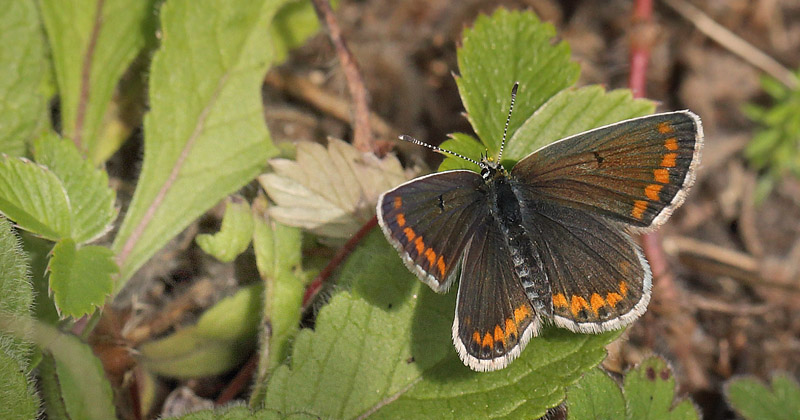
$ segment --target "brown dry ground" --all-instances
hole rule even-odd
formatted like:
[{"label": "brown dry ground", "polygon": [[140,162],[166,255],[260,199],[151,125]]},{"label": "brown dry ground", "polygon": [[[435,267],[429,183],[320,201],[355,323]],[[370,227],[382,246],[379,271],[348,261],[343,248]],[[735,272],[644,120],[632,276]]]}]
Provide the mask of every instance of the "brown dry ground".
[{"label": "brown dry ground", "polygon": [[[691,109],[702,117],[707,141],[697,182],[687,201],[660,231],[668,260],[668,272],[657,277],[650,311],[610,348],[606,368],[621,373],[652,352],[665,356],[675,368],[680,393],[693,397],[707,419],[730,418],[722,393],[723,382],[736,375],[751,374],[766,380],[774,371],[786,371],[800,378],[800,181],[787,177],[759,207],[754,204],[753,193],[758,174],[748,166],[741,153],[756,128],[739,111],[745,102],[765,103],[766,96],[759,87],[759,70],[697,31],[695,27],[663,4],[656,2],[652,26],[648,29],[653,36],[646,96],[660,102],[659,111]],[[336,14],[362,70],[371,98],[372,109],[388,123],[388,130],[377,133],[382,141],[402,132],[438,144],[449,132],[470,131],[451,72],[457,72],[455,49],[463,28],[471,24],[479,13],[490,13],[499,6],[533,10],[544,20],[556,25],[558,36],[571,44],[573,56],[583,68],[578,85],[601,84],[610,89],[627,87],[632,3],[628,1],[564,1],[546,0],[510,1],[378,0],[342,1]],[[271,72],[264,92],[266,116],[273,138],[279,141],[325,141],[325,137],[352,138],[349,124],[333,115],[349,102],[345,81],[327,37],[319,35],[292,54],[286,64]],[[794,0],[696,2],[710,17],[790,68],[800,66],[800,3]],[[210,299],[208,284],[191,280],[198,272],[194,267],[209,259],[196,254],[183,264],[162,252],[159,258],[160,273],[139,273],[146,277],[169,276],[171,284],[190,283],[182,292]],[[323,112],[278,83],[299,77],[309,96],[325,93],[337,99]],[[425,160],[434,166],[438,158],[422,148],[397,145],[396,150],[407,162]],[[195,391],[202,395],[222,385],[195,384]],[[187,249],[189,242],[176,241],[172,248]],[[234,278],[236,273],[226,272],[210,278]],[[187,312],[205,305],[187,302]],[[150,296],[164,291],[150,289]]]}]

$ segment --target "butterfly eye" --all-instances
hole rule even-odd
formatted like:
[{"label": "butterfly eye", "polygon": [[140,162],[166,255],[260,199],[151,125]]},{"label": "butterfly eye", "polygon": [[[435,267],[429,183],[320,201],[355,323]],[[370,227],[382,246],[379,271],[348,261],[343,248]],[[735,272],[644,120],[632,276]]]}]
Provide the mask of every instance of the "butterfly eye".
[{"label": "butterfly eye", "polygon": [[480,174],[484,180],[488,180],[489,179],[491,175],[491,171],[489,167],[487,166],[482,166]]}]

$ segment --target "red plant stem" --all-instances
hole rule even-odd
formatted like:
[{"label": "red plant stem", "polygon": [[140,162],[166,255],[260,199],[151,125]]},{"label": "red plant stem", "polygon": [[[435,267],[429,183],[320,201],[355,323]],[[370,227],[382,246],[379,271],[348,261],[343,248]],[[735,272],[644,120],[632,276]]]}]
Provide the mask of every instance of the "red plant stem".
[{"label": "red plant stem", "polygon": [[321,288],[323,283],[333,274],[333,272],[341,263],[355,248],[358,244],[366,235],[372,229],[377,225],[377,217],[373,216],[370,220],[365,223],[344,245],[324,268],[307,287],[303,297],[302,304],[305,309]]},{"label": "red plant stem", "polygon": [[245,388],[249,387],[253,374],[256,370],[258,359],[258,355],[254,353],[236,375],[221,392],[215,401],[215,405],[219,406],[227,403],[235,398]]},{"label": "red plant stem", "polygon": [[[652,0],[637,0],[634,4],[632,16],[634,27],[632,34],[631,46],[629,86],[635,98],[640,98],[646,96],[646,89],[647,69],[649,61],[652,38],[649,26],[652,22],[652,13],[653,7]],[[660,290],[661,297],[667,302],[674,302],[678,293],[668,269],[665,253],[662,246],[660,234],[656,231],[642,235],[642,248],[650,264],[653,276],[653,280]]]},{"label": "red plant stem", "polygon": [[632,19],[634,27],[633,35],[631,39],[631,46],[629,86],[633,93],[634,97],[639,98],[644,97],[646,92],[646,78],[650,55],[650,37],[646,36],[638,36],[643,32],[647,32],[643,28],[650,24],[652,20],[652,13],[653,5],[652,0],[637,0],[634,4],[634,9],[632,15]]},{"label": "red plant stem", "polygon": [[368,93],[365,87],[357,61],[347,46],[330,4],[327,0],[311,0],[319,19],[326,28],[336,51],[345,76],[350,94],[354,104],[354,125],[353,145],[361,152],[373,152],[374,148],[373,136],[370,125],[370,115],[368,97]]}]

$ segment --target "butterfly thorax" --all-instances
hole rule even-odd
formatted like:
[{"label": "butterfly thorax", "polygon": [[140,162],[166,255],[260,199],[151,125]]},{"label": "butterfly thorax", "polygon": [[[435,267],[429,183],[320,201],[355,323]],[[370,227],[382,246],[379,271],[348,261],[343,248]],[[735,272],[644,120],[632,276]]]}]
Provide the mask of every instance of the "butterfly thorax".
[{"label": "butterfly thorax", "polygon": [[537,311],[548,316],[552,314],[552,304],[550,284],[547,280],[542,264],[541,258],[535,248],[529,232],[525,230],[522,217],[521,200],[516,192],[507,172],[501,165],[497,167],[487,166],[483,168],[482,175],[488,188],[489,195],[490,213],[494,220],[499,226],[504,235],[514,269],[527,295]]}]

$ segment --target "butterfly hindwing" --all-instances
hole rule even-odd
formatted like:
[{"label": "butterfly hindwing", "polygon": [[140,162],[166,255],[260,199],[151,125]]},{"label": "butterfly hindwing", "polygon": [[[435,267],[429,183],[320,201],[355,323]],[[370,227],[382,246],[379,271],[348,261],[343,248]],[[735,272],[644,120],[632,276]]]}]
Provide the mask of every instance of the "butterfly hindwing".
[{"label": "butterfly hindwing", "polygon": [[522,204],[527,210],[523,223],[535,242],[550,286],[554,321],[557,325],[576,332],[597,333],[621,328],[639,317],[645,310],[650,299],[652,276],[648,265],[642,253],[621,224],[581,209],[560,206],[533,198],[525,198]]},{"label": "butterfly hindwing", "polygon": [[511,177],[519,181],[520,187],[530,196],[537,196],[563,205],[587,209],[638,228],[653,228],[663,223],[675,208],[683,202],[688,189],[693,183],[703,138],[701,122],[696,115],[688,111],[677,111],[628,120],[589,131],[557,141],[525,157],[512,170]]},{"label": "butterfly hindwing", "polygon": [[458,353],[464,363],[474,370],[487,371],[501,369],[518,356],[531,337],[537,334],[539,327],[539,318],[525,292],[514,268],[506,240],[497,222],[492,219],[476,227],[476,232],[467,247],[460,277],[455,319],[453,326],[453,340]]},{"label": "butterfly hindwing", "polygon": [[488,216],[488,206],[486,201],[485,184],[480,175],[472,171],[458,170],[428,175],[405,183],[383,194],[378,200],[377,215],[380,226],[391,243],[399,252],[407,267],[436,292],[445,292],[455,279],[464,250],[476,227],[481,225]]}]

